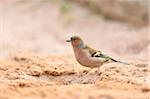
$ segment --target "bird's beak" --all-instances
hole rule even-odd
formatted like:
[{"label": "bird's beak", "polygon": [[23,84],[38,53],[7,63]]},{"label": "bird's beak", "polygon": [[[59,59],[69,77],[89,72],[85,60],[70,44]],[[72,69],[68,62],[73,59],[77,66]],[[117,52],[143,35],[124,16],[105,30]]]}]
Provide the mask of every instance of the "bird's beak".
[{"label": "bird's beak", "polygon": [[71,40],[66,40],[66,42],[71,42]]}]

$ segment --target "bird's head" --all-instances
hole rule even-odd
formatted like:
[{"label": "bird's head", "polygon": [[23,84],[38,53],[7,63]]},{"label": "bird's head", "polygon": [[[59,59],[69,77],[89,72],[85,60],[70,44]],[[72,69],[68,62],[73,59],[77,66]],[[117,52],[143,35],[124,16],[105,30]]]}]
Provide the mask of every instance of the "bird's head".
[{"label": "bird's head", "polygon": [[71,43],[73,47],[84,48],[84,44],[82,39],[80,38],[82,37],[76,36],[72,36],[72,38],[71,36],[69,40],[66,40],[66,42],[71,42]]}]

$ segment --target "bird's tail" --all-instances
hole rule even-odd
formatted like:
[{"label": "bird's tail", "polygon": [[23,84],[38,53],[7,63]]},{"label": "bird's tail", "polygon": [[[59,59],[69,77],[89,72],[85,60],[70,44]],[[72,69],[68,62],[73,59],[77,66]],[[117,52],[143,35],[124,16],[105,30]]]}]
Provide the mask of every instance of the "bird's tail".
[{"label": "bird's tail", "polygon": [[121,63],[127,65],[131,65],[129,63],[121,61],[116,60],[112,58],[110,59],[114,62]]},{"label": "bird's tail", "polygon": [[102,54],[101,54],[103,58],[106,58],[106,61],[111,61],[123,64],[127,65],[131,65],[128,63],[116,60],[106,55]]}]

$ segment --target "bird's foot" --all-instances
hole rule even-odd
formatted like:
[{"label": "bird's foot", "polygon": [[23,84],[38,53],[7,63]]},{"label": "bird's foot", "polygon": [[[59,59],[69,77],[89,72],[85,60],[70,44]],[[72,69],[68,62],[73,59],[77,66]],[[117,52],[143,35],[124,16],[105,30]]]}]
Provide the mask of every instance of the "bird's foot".
[{"label": "bird's foot", "polygon": [[88,74],[89,72],[89,70],[85,70],[84,69],[83,74]]}]

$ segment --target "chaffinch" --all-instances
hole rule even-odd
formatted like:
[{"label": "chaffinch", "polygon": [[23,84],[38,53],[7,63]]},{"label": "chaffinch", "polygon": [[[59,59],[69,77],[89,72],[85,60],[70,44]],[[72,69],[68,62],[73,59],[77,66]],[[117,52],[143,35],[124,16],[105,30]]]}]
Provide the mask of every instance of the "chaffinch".
[{"label": "chaffinch", "polygon": [[110,62],[115,62],[124,64],[129,65],[129,63],[124,62],[116,60],[104,54],[100,51],[92,48],[84,43],[82,39],[80,38],[82,37],[77,36],[73,36],[68,40],[65,41],[67,42],[71,42],[75,56],[75,57],[78,62],[79,63],[84,66],[88,67],[92,69],[96,67],[100,67],[102,64]]}]

